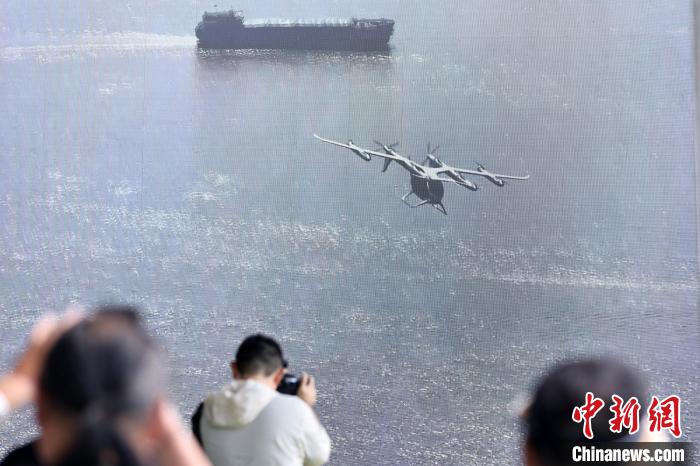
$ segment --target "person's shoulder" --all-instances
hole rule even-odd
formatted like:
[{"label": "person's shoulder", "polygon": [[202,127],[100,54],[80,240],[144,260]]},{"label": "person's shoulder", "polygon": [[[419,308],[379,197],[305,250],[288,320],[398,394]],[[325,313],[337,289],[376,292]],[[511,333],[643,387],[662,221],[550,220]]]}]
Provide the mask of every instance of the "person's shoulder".
[{"label": "person's shoulder", "polygon": [[295,413],[301,416],[308,416],[309,414],[313,415],[313,410],[307,403],[297,396],[285,394],[280,394],[275,397],[273,401],[278,409],[283,409],[287,410],[291,413]]},{"label": "person's shoulder", "polygon": [[310,406],[302,399],[295,395],[288,395],[283,393],[279,393],[272,401],[274,403],[279,407],[283,407],[286,409],[296,412],[302,413],[313,412]]},{"label": "person's shoulder", "polygon": [[287,405],[288,406],[292,406],[300,408],[303,406],[309,407],[299,396],[293,395],[278,393],[276,397],[274,398],[275,402]]},{"label": "person's shoulder", "polygon": [[35,442],[31,442],[23,446],[17,448],[12,451],[0,462],[0,466],[41,466],[35,452]]}]

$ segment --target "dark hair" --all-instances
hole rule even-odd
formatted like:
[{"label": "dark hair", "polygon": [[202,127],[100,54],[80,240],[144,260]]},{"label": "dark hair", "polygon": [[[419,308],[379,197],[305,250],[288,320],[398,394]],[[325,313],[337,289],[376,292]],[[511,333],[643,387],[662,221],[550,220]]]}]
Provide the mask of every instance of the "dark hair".
[{"label": "dark hair", "polygon": [[558,365],[541,380],[536,389],[533,401],[524,417],[528,444],[533,448],[542,464],[569,464],[571,460],[571,447],[575,444],[590,443],[583,435],[582,425],[571,420],[574,407],[584,405],[586,393],[590,392],[604,401],[605,405],[592,420],[594,442],[607,442],[619,440],[627,435],[625,428],[619,433],[612,433],[608,424],[613,414],[610,409],[613,394],[620,396],[625,402],[635,396],[641,405],[640,413],[644,412],[647,388],[646,384],[638,371],[618,361],[609,359],[593,359],[565,362]]},{"label": "dark hair", "polygon": [[248,337],[242,342],[237,351],[236,356],[236,363],[239,373],[244,376],[248,376],[261,373],[268,376],[281,367],[287,366],[283,358],[282,351],[278,343],[273,339],[267,336],[260,334],[256,334]]},{"label": "dark hair", "polygon": [[140,323],[137,309],[130,306],[105,306],[62,335],[48,354],[40,381],[40,390],[52,408],[78,423],[78,432],[72,448],[59,463],[65,466],[86,465],[97,466],[138,465],[138,461],[120,433],[117,425],[121,420],[143,418],[155,402],[161,388],[161,372],[158,352]]}]

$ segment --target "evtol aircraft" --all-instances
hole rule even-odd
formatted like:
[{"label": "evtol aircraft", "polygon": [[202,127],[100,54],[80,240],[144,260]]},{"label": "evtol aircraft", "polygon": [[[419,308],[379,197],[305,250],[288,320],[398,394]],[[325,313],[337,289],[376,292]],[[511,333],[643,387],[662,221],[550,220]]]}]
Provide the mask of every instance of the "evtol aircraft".
[{"label": "evtol aircraft", "polygon": [[[382,172],[386,171],[392,161],[408,171],[410,176],[411,190],[402,197],[402,201],[413,208],[429,204],[447,216],[447,211],[442,201],[444,194],[444,182],[453,183],[473,191],[478,189],[477,185],[469,180],[465,179],[463,175],[475,175],[484,177],[501,187],[505,184],[504,179],[528,180],[530,176],[518,176],[494,174],[488,171],[480,163],[477,170],[470,170],[453,167],[444,163],[434,155],[439,146],[432,148],[428,145],[428,153],[422,165],[407,157],[402,156],[394,149],[399,143],[388,145],[375,141],[384,152],[380,152],[362,148],[350,142],[345,144],[318,136],[314,133],[314,137],[324,142],[349,149],[368,162],[374,156],[384,159],[384,164]],[[413,194],[421,200],[416,204],[412,204],[407,200]]]}]

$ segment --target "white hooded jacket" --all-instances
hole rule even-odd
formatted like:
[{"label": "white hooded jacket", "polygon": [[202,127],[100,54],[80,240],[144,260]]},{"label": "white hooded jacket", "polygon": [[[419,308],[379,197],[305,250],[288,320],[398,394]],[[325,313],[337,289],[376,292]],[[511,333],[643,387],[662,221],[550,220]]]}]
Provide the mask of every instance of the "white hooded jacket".
[{"label": "white hooded jacket", "polygon": [[295,396],[281,394],[266,386],[252,380],[234,380],[221,391],[211,395],[205,400],[200,425],[202,441],[206,452],[214,466],[247,466],[298,465],[311,466],[322,465],[328,460],[330,452],[330,439],[311,408],[302,400]]}]

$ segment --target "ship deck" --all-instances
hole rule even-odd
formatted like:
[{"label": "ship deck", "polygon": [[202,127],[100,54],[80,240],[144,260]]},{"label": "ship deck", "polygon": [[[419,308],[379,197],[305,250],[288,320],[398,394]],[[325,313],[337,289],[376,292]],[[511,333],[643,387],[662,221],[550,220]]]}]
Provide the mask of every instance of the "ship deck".
[{"label": "ship deck", "polygon": [[284,19],[270,18],[268,19],[256,19],[244,21],[244,27],[250,28],[263,27],[348,27],[353,25],[354,21],[351,19],[336,18],[320,19]]}]

